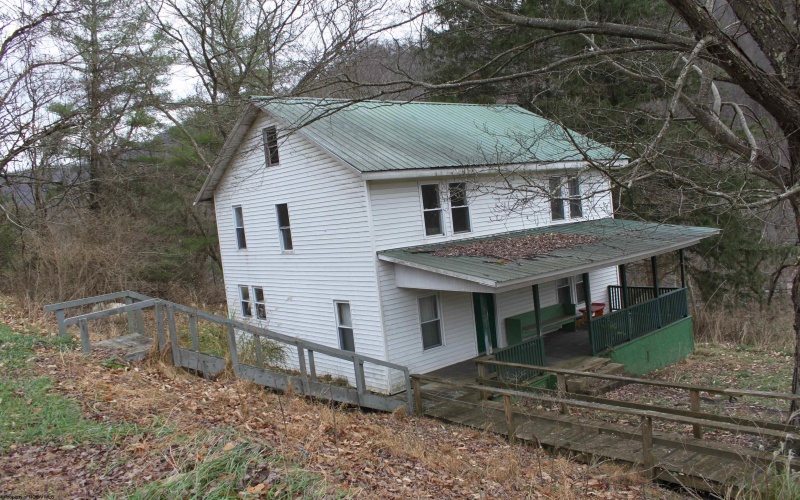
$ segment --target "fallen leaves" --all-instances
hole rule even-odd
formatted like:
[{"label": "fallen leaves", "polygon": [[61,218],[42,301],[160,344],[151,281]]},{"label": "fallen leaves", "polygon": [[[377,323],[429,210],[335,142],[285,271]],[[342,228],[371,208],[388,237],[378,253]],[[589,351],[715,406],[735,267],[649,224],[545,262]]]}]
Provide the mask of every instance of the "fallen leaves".
[{"label": "fallen leaves", "polygon": [[492,258],[510,261],[521,259],[532,259],[538,256],[549,254],[557,250],[572,248],[577,246],[596,243],[603,240],[596,236],[576,234],[552,233],[545,233],[515,238],[498,238],[476,241],[468,243],[457,243],[441,247],[430,253],[438,257],[458,257],[463,256]]}]

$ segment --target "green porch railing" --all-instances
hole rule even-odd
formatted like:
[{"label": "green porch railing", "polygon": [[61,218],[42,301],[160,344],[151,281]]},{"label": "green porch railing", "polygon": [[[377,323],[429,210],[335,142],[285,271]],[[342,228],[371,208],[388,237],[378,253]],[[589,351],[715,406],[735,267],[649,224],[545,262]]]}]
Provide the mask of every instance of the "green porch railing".
[{"label": "green porch railing", "polygon": [[621,310],[616,310],[605,316],[591,319],[591,341],[593,354],[640,337],[688,316],[688,296],[686,288],[678,288],[646,301]]},{"label": "green porch railing", "polygon": [[[627,303],[629,307],[651,300],[655,298],[653,287],[643,286],[627,286]],[[623,309],[622,290],[622,286],[616,285],[608,285],[609,308],[611,312]],[[659,287],[659,295],[664,295],[668,293],[680,289],[675,287]]]},{"label": "green porch railing", "polygon": [[[538,366],[544,366],[545,362],[544,343],[543,337],[539,336],[535,336],[526,339],[520,343],[492,351],[492,357],[497,361]],[[519,384],[543,374],[538,370],[513,367],[495,366],[493,371],[497,374],[497,378],[505,382],[510,382]]]}]

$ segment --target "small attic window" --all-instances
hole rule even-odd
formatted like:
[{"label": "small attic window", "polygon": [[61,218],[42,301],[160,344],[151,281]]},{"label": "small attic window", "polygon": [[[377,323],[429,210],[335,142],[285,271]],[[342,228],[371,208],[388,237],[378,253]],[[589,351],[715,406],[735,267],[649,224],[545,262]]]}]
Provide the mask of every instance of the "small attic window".
[{"label": "small attic window", "polygon": [[263,143],[266,162],[266,166],[272,166],[280,164],[279,163],[278,140],[276,126],[271,126],[263,129]]}]

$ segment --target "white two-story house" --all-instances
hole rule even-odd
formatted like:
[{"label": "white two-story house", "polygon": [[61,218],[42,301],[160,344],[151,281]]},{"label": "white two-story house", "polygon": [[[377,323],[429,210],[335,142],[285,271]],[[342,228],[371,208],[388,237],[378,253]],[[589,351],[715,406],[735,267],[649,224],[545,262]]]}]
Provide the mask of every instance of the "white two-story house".
[{"label": "white two-story house", "polygon": [[[257,323],[274,331],[408,366],[412,373],[426,373],[521,341],[519,332],[507,332],[508,318],[565,303],[580,307],[587,301],[610,304],[609,290],[620,283],[619,265],[689,246],[712,232],[614,220],[609,185],[602,175],[588,167],[587,160],[621,164],[626,160],[610,149],[515,106],[371,101],[354,103],[333,100],[253,98],[235,126],[196,200],[214,202],[228,304],[235,318]],[[511,259],[480,249],[498,242],[528,244],[543,233],[546,247]],[[377,367],[366,374],[369,389],[391,393],[399,382]],[[349,378],[353,366],[319,357],[316,371]],[[576,244],[559,244],[553,234],[579,236]],[[453,254],[452,242],[472,244],[469,251]]]}]

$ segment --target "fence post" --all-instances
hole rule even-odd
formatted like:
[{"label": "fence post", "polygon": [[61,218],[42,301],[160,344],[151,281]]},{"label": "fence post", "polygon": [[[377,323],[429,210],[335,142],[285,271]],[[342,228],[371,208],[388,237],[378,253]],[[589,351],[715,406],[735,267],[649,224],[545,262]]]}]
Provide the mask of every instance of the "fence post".
[{"label": "fence post", "polygon": [[511,396],[504,394],[503,396],[504,404],[504,408],[508,433],[508,438],[510,443],[514,443],[516,439],[516,428],[513,411]]},{"label": "fence post", "polygon": [[58,324],[59,333],[62,337],[67,335],[67,329],[64,323],[65,319],[65,312],[62,308],[56,311],[57,322]]},{"label": "fence post", "polygon": [[304,394],[310,395],[307,369],[304,348],[302,342],[298,340],[297,345],[297,350],[301,380],[301,386]]},{"label": "fence post", "polygon": [[[698,390],[689,390],[690,402],[690,410],[694,412],[700,412],[700,396]],[[698,424],[693,424],[693,436],[698,439],[701,439],[703,434],[703,428]]]},{"label": "fence post", "polygon": [[412,378],[411,381],[412,385],[412,389],[414,401],[414,406],[415,412],[417,416],[423,416],[423,408],[421,390],[421,381],[417,378]]},{"label": "fence post", "polygon": [[89,337],[88,324],[86,320],[80,320],[79,324],[81,339],[82,350],[85,355],[89,355],[91,353],[91,349]]},{"label": "fence post", "polygon": [[[476,362],[478,374],[479,384],[484,385],[480,380],[487,378],[487,374],[486,365],[480,361]],[[488,400],[489,396],[488,392],[482,390],[478,393],[481,400]]]},{"label": "fence post", "polygon": [[196,316],[192,315],[189,315],[189,325],[190,333],[192,344],[192,349],[196,352],[200,352],[198,332],[197,331]]},{"label": "fence post", "polygon": [[157,337],[159,352],[162,353],[165,351],[167,342],[166,341],[166,335],[165,331],[164,322],[163,307],[161,303],[156,303],[154,310],[156,325],[157,333]]},{"label": "fence post", "polygon": [[654,465],[654,460],[652,452],[652,418],[649,416],[642,416],[642,455],[643,465],[649,478],[653,478],[655,476]]},{"label": "fence post", "polygon": [[[557,394],[559,399],[565,399],[567,390],[566,376],[560,373],[556,373],[557,383]],[[558,404],[559,414],[568,414],[568,408],[566,404],[560,401]]]},{"label": "fence post", "polygon": [[358,356],[354,354],[353,358],[356,380],[356,384],[359,402],[360,405],[362,402],[362,397],[366,390],[365,384],[364,361]]},{"label": "fence post", "polygon": [[309,371],[311,379],[314,383],[318,381],[316,373],[315,361],[314,356],[314,351],[309,349],[308,349]]},{"label": "fence post", "polygon": [[[135,311],[131,311],[127,313],[127,318],[129,334],[133,334],[136,333],[135,318]],[[133,298],[129,297],[125,297],[124,302],[127,306],[133,304]]]},{"label": "fence post", "polygon": [[403,375],[404,377],[406,390],[407,408],[407,414],[410,415],[414,412],[414,392],[412,389],[412,382],[407,367],[403,371]]},{"label": "fence post", "polygon": [[175,323],[174,310],[173,306],[167,305],[167,321],[172,351],[173,363],[175,367],[181,366],[180,347]]},{"label": "fence post", "polygon": [[237,348],[236,337],[235,330],[233,324],[228,323],[227,325],[229,345],[229,350],[232,367],[234,374],[239,375],[239,362]]}]

